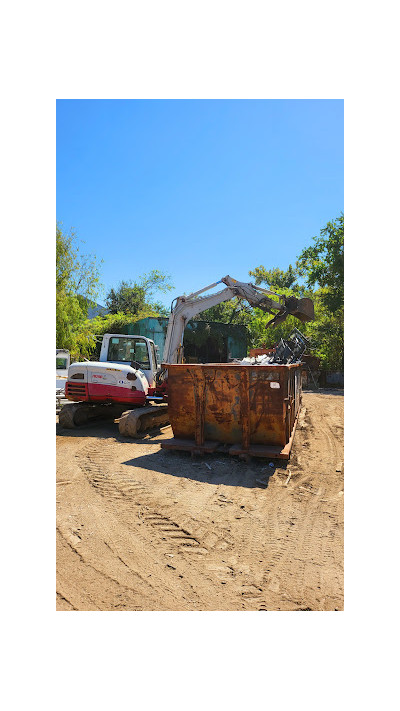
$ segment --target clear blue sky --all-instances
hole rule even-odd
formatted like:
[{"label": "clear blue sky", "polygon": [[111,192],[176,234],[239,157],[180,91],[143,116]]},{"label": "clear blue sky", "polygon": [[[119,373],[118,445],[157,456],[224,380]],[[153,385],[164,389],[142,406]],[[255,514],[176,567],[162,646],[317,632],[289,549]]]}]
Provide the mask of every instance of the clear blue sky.
[{"label": "clear blue sky", "polygon": [[101,277],[106,290],[98,300],[103,303],[107,291],[121,280],[133,280],[152,269],[158,269],[171,275],[175,288],[169,295],[154,295],[167,305],[177,295],[199,289],[228,274],[242,281],[250,281],[249,270],[261,265],[286,269],[328,221],[337,217],[343,209],[343,100],[58,100],[57,105],[57,217],[67,231],[72,226],[83,241],[82,251],[93,253],[104,260]]}]

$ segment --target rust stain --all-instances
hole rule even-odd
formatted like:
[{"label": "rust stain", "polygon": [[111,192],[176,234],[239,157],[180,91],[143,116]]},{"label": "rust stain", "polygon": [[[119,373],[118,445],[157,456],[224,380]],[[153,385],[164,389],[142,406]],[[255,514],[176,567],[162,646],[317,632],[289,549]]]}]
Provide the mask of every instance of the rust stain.
[{"label": "rust stain", "polygon": [[[289,440],[301,402],[301,365],[277,366],[246,366],[227,364],[176,364],[168,365],[169,416],[175,438],[195,440],[197,446],[202,446],[205,440],[229,444],[240,444],[244,450],[253,445],[275,445],[284,446]],[[271,382],[279,383],[280,388],[271,388]]]}]

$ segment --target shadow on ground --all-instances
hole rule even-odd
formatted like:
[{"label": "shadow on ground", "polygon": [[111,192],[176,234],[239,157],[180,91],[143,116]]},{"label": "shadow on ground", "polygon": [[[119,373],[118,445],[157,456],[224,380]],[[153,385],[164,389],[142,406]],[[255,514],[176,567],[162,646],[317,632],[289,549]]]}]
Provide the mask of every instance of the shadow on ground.
[{"label": "shadow on ground", "polygon": [[65,429],[58,423],[56,423],[56,435],[61,437],[76,438],[88,437],[101,438],[111,438],[123,441],[127,441],[136,442],[132,439],[122,438],[119,434],[118,425],[111,420],[104,420],[84,425],[71,429]]},{"label": "shadow on ground", "polygon": [[191,453],[160,449],[159,451],[139,456],[122,463],[127,466],[158,472],[171,476],[188,479],[199,482],[214,485],[223,484],[227,486],[238,486],[250,488],[267,488],[271,477],[278,471],[285,471],[288,462],[275,462],[273,467],[268,465],[272,460],[258,459],[254,458],[248,463],[226,454],[210,454],[200,457],[192,458]]},{"label": "shadow on ground", "polygon": [[[261,458],[252,458],[248,463],[236,457],[223,453],[206,454],[194,457],[188,452],[159,449],[122,462],[125,466],[137,468],[203,483],[214,485],[223,484],[227,486],[238,486],[264,489],[268,487],[270,478],[278,472],[285,472],[288,462],[283,460],[276,460]],[[153,447],[165,441],[165,427],[162,431],[156,429],[146,434],[143,438],[133,439],[120,435],[117,424],[112,421],[108,420],[82,426],[75,429],[64,429],[57,422],[56,427],[56,436],[72,438],[83,438],[110,439],[124,443],[130,443],[134,449],[139,444],[142,452],[144,447]],[[268,466],[271,462],[275,466]]]}]

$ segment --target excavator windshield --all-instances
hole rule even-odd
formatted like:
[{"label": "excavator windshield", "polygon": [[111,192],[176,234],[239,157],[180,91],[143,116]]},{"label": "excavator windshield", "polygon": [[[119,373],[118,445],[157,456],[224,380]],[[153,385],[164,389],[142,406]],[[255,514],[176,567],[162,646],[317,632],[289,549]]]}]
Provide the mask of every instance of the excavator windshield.
[{"label": "excavator windshield", "polygon": [[144,370],[150,369],[150,363],[147,343],[143,338],[120,336],[121,337],[115,336],[110,339],[107,357],[107,361],[118,362],[128,362],[137,361]]}]

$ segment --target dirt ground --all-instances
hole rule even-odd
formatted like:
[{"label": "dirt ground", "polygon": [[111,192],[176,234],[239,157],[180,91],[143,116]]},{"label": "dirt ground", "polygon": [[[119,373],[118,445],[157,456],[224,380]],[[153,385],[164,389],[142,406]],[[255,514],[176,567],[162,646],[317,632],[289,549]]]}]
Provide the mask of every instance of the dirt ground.
[{"label": "dirt ground", "polygon": [[57,423],[57,610],[150,611],[210,611],[343,610],[343,390],[317,393],[303,392],[303,403],[290,460],[272,469],[266,460],[253,459],[249,464],[228,455],[209,455],[193,460],[189,453],[161,450],[160,443],[173,435],[170,427],[137,441],[119,436],[118,425],[111,422],[88,426],[79,430],[62,430]]}]

